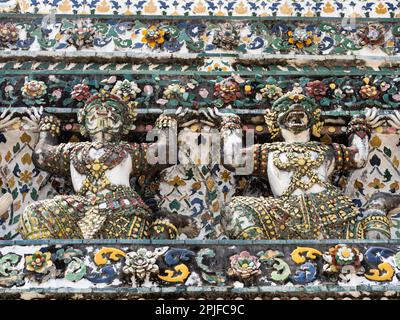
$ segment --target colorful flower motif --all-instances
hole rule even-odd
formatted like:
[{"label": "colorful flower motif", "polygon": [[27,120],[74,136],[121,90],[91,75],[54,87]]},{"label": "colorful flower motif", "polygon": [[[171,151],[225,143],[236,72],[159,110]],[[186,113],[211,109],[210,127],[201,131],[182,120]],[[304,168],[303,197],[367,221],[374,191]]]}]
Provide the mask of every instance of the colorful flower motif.
[{"label": "colorful flower motif", "polygon": [[329,249],[329,252],[327,252],[323,255],[323,259],[330,265],[325,268],[326,271],[335,272],[340,272],[344,266],[353,266],[358,271],[361,267],[361,261],[363,260],[363,256],[357,248],[349,246],[345,244],[339,244]]},{"label": "colorful flower motif", "polygon": [[178,176],[175,176],[174,178],[168,181],[168,184],[175,187],[184,186],[186,185],[186,183],[183,179]]},{"label": "colorful flower motif", "polygon": [[72,28],[67,29],[66,34],[69,36],[67,40],[67,43],[74,46],[78,49],[80,49],[85,48],[83,47],[89,48],[93,46],[96,31],[93,27],[83,26],[82,27],[78,27]]},{"label": "colorful flower motif", "polygon": [[63,92],[61,89],[57,89],[53,91],[52,94],[52,98],[53,96],[55,100],[57,100],[61,99],[62,95],[62,91]]},{"label": "colorful flower motif", "polygon": [[288,37],[288,43],[292,45],[295,45],[298,49],[302,49],[302,48],[311,46],[313,43],[317,43],[319,40],[318,36],[314,35],[312,31],[308,31],[304,29],[300,28],[297,28],[293,30],[289,30],[287,33]]},{"label": "colorful flower motif", "polygon": [[154,48],[158,45],[158,46],[162,46],[165,41],[165,37],[166,31],[153,25],[147,29],[142,30],[143,39],[142,37],[142,42],[147,44],[149,47]]},{"label": "colorful flower motif", "polygon": [[239,45],[240,37],[237,31],[232,28],[225,28],[224,30],[220,30],[216,31],[213,39],[212,43],[218,47],[227,50],[231,50],[238,46]]},{"label": "colorful flower motif", "polygon": [[47,88],[46,84],[42,81],[30,80],[32,81],[25,82],[24,86],[22,88],[22,95],[27,98],[30,99],[38,99],[42,97],[47,92]]},{"label": "colorful flower motif", "polygon": [[211,64],[212,65],[207,66],[207,71],[228,71],[229,69],[228,65],[217,63],[219,62],[215,62]]},{"label": "colorful flower motif", "polygon": [[345,97],[345,94],[344,94],[342,89],[338,88],[334,89],[334,90],[332,94],[333,97],[337,99],[341,99]]},{"label": "colorful flower motif", "polygon": [[400,102],[400,93],[399,93],[392,95],[392,99],[397,102]]},{"label": "colorful flower motif", "polygon": [[12,23],[3,23],[1,24],[0,25],[0,45],[4,47],[15,44],[17,42],[19,38],[19,34],[18,29],[16,25]]},{"label": "colorful flower motif", "polygon": [[306,94],[318,100],[322,99],[325,95],[326,96],[328,88],[327,87],[322,81],[318,80],[314,81],[311,81],[306,84],[305,90]]},{"label": "colorful flower motif", "polygon": [[375,179],[367,185],[371,188],[377,189],[381,189],[385,187],[385,185],[380,181],[381,180],[377,178],[373,178]]},{"label": "colorful flower motif", "polygon": [[342,87],[342,90],[346,96],[351,97],[349,96],[353,96],[354,92],[354,88],[349,84],[347,84]]},{"label": "colorful flower motif", "polygon": [[134,81],[130,81],[126,79],[122,81],[117,81],[112,90],[111,89],[111,93],[116,95],[120,97],[123,101],[128,101],[137,97],[137,94],[141,92],[141,90]]},{"label": "colorful flower motif", "polygon": [[32,172],[25,170],[22,172],[21,172],[20,176],[20,180],[25,183],[27,183],[31,182],[32,178]]},{"label": "colorful flower motif", "polygon": [[271,84],[266,84],[260,91],[260,92],[264,98],[266,98],[272,101],[273,101],[279,98],[283,95],[283,92],[281,88],[275,85]]},{"label": "colorful flower motif", "polygon": [[159,273],[159,268],[156,262],[159,253],[150,251],[144,248],[141,248],[136,251],[130,252],[126,254],[125,259],[125,264],[122,269],[124,273],[133,275],[143,280],[151,273]]},{"label": "colorful flower motif", "polygon": [[89,86],[85,84],[78,84],[73,87],[73,92],[72,90],[71,95],[72,99],[74,99],[78,101],[81,101],[89,99],[92,96],[90,92],[89,91]]},{"label": "colorful flower motif", "polygon": [[381,81],[379,85],[381,92],[385,92],[391,87],[390,83],[384,82],[386,81]]},{"label": "colorful flower motif", "polygon": [[240,85],[234,80],[230,78],[226,79],[225,79],[220,82],[216,83],[214,89],[214,96],[221,98],[224,102],[225,103],[229,103],[234,101],[243,96],[241,92],[240,91]]},{"label": "colorful flower motif", "polygon": [[33,255],[27,256],[25,259],[26,270],[31,271],[38,273],[43,273],[47,271],[49,267],[50,267],[54,264],[51,260],[51,254],[50,252],[46,252],[36,251]]},{"label": "colorful flower motif", "polygon": [[9,98],[13,93],[14,91],[14,87],[12,85],[8,84],[4,89],[4,91]]},{"label": "colorful flower motif", "polygon": [[228,182],[231,178],[231,172],[226,170],[222,171],[221,170],[220,175],[221,179],[225,182]]},{"label": "colorful flower motif", "polygon": [[362,98],[365,99],[378,99],[380,94],[376,87],[368,84],[365,84],[367,85],[362,86],[359,92]]},{"label": "colorful flower motif", "polygon": [[181,98],[186,91],[186,89],[182,86],[178,84],[172,84],[168,86],[167,87],[163,93],[163,97],[167,99],[173,99],[173,98],[177,99]]},{"label": "colorful flower motif", "polygon": [[151,96],[153,94],[154,90],[152,86],[150,85],[145,85],[143,90],[144,92],[147,96]]},{"label": "colorful flower motif", "polygon": [[230,257],[230,267],[228,270],[228,274],[232,276],[236,276],[242,279],[247,279],[253,276],[261,275],[261,271],[260,269],[261,263],[257,257],[251,255],[248,251],[243,251],[239,254],[237,254]]},{"label": "colorful flower motif", "polygon": [[363,45],[382,45],[385,39],[385,29],[383,25],[377,24],[368,24],[368,25],[364,27],[359,30],[358,35],[360,38],[360,44]]}]

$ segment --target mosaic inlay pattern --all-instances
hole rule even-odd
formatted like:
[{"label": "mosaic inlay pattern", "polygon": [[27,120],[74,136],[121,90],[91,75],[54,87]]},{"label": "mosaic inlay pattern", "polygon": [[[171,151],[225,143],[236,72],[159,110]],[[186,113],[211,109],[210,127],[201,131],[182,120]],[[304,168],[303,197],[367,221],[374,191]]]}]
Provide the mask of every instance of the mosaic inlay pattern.
[{"label": "mosaic inlay pattern", "polygon": [[[400,256],[396,245],[377,246],[357,244],[305,245],[300,244],[276,245],[260,245],[255,244],[250,247],[245,245],[203,245],[199,246],[183,245],[171,245],[166,242],[164,246],[134,244],[130,245],[97,245],[61,244],[25,246],[17,245],[12,248],[2,247],[0,259],[0,287],[13,288],[24,287],[49,289],[58,287],[67,292],[69,288],[144,288],[167,287],[172,288],[193,287],[206,291],[208,286],[217,286],[225,288],[250,288],[256,286],[264,287],[289,285],[295,288],[323,285],[333,289],[377,284],[398,286]],[[213,263],[212,259],[218,259],[218,264]]]},{"label": "mosaic inlay pattern", "polygon": [[83,4],[78,1],[68,0],[54,1],[8,0],[0,8],[6,11],[18,10],[17,3],[19,7],[19,11],[23,13],[35,13],[48,14],[52,9],[61,14],[103,14],[126,15],[159,15],[182,16],[213,16],[217,17],[226,16],[303,16],[308,17],[317,16],[340,17],[345,16],[390,18],[397,17],[400,13],[399,4],[396,0],[378,1],[370,1],[366,0],[356,1],[347,0],[338,2],[330,0],[311,1],[303,0],[299,1],[285,0],[262,0],[246,1],[242,0],[216,1],[198,0],[183,2],[168,0],[147,0],[143,1],[137,0],[112,1],[108,0],[93,0],[87,1]]},{"label": "mosaic inlay pattern", "polygon": [[377,22],[356,21],[347,25],[339,20],[318,20],[262,21],[234,20],[230,21],[196,20],[161,21],[157,20],[116,20],[89,18],[91,19],[64,19],[44,20],[39,17],[30,21],[20,15],[21,22],[17,22],[13,19],[4,19],[0,25],[0,48],[4,50],[50,50],[72,52],[76,51],[127,52],[133,53],[154,52],[173,52],[197,54],[202,53],[267,54],[291,53],[312,55],[325,54],[398,55],[400,50],[400,25],[394,22],[382,24]]}]

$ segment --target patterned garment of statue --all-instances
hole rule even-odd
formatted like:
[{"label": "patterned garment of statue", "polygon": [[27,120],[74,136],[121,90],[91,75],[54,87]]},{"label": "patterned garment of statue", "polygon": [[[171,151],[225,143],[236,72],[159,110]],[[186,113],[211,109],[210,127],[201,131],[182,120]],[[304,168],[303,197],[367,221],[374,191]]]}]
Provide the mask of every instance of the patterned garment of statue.
[{"label": "patterned garment of statue", "polygon": [[[80,174],[86,174],[86,178],[82,181],[82,186],[77,195],[63,195],[57,196],[52,199],[44,200],[29,205],[25,211],[21,220],[21,233],[24,238],[34,239],[47,238],[93,238],[97,233],[105,238],[149,238],[150,214],[149,210],[138,194],[128,186],[112,184],[106,175],[107,170],[111,170],[129,157],[133,159],[132,175],[145,174],[148,169],[146,158],[147,145],[143,144],[122,144],[81,142],[83,143],[75,143],[61,144],[51,151],[51,156],[46,159],[46,165],[55,167],[62,162],[63,174],[68,175],[71,167]],[[105,150],[103,156],[93,162],[89,155],[90,150],[100,150]],[[101,192],[107,189],[106,193]]]},{"label": "patterned garment of statue", "polygon": [[[361,225],[356,220],[360,213],[358,207],[354,205],[350,199],[342,194],[342,192],[329,183],[320,180],[317,174],[309,169],[320,166],[333,155],[333,150],[328,146],[313,142],[302,144],[294,144],[273,143],[254,146],[255,160],[255,170],[254,175],[259,175],[266,171],[266,157],[274,151],[273,163],[280,170],[287,170],[294,171],[290,185],[280,197],[234,197],[227,210],[226,216],[230,217],[230,225],[233,232],[243,239],[304,239],[333,238],[342,239],[362,237]],[[302,193],[298,195],[292,195],[296,189],[309,190],[315,183],[325,187],[324,191],[314,193]],[[292,155],[287,162],[280,161],[282,154]],[[312,154],[318,154],[315,159],[310,158]],[[302,182],[304,178],[308,179],[306,183]],[[294,156],[298,153],[302,156]]]},{"label": "patterned garment of statue", "polygon": [[[250,152],[253,158],[253,174],[268,178],[274,197],[234,197],[229,205],[224,209],[223,222],[226,233],[232,239],[336,239],[365,238],[372,232],[378,232],[382,238],[390,238],[390,220],[384,215],[372,215],[361,219],[359,208],[346,196],[329,181],[334,170],[346,170],[364,165],[368,150],[368,121],[373,121],[376,117],[376,110],[368,110],[366,118],[354,118],[349,124],[350,147],[340,144],[326,145],[320,142],[310,141],[310,134],[318,135],[322,124],[319,120],[320,111],[313,100],[305,96],[297,88],[279,99],[273,105],[271,110],[266,116],[266,121],[273,138],[280,134],[285,142],[258,144],[244,152]],[[232,120],[225,119],[222,129],[226,145],[232,145],[229,140],[235,139],[233,132],[239,128],[237,119],[231,115]],[[226,153],[232,152],[226,149]]]}]

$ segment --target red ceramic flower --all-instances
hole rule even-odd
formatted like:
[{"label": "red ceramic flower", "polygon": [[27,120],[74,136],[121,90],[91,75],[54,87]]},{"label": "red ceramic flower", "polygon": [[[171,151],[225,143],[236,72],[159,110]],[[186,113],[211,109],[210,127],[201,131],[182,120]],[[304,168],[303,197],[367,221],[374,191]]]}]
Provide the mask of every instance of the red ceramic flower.
[{"label": "red ceramic flower", "polygon": [[242,93],[240,92],[240,88],[239,84],[235,81],[231,79],[227,79],[215,84],[215,88],[214,95],[217,97],[221,98],[224,102],[225,103],[229,103],[234,101],[237,99],[242,97]]},{"label": "red ceramic flower", "polygon": [[305,90],[307,94],[308,95],[315,98],[317,100],[319,100],[325,96],[326,96],[328,88],[327,87],[322,81],[318,80],[314,81],[312,81],[308,82],[305,88]]},{"label": "red ceramic flower", "polygon": [[72,99],[74,99],[80,101],[86,100],[90,98],[91,97],[91,93],[89,91],[89,86],[85,84],[78,84],[73,87],[73,91],[71,93]]}]

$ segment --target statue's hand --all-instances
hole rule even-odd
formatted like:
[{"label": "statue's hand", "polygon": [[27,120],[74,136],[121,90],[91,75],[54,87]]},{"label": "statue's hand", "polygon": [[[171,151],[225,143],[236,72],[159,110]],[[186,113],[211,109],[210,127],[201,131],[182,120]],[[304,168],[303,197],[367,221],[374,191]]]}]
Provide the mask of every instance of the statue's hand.
[{"label": "statue's hand", "polygon": [[[243,161],[242,156],[242,141],[240,119],[237,115],[232,112],[223,113],[219,111],[215,106],[214,109],[208,107],[208,112],[210,116],[215,121],[219,121],[221,124],[221,128],[220,133],[223,140],[223,163],[231,165],[236,166],[240,165]],[[232,109],[229,106],[228,109]]]},{"label": "statue's hand", "polygon": [[8,208],[12,205],[13,201],[13,196],[9,193],[7,193],[0,197],[0,216],[7,212]]},{"label": "statue's hand", "polygon": [[174,118],[176,119],[178,126],[185,127],[186,127],[195,122],[198,120],[193,118],[198,116],[198,111],[187,108],[188,107],[184,108],[181,106],[176,109]]},{"label": "statue's hand", "polygon": [[387,116],[388,120],[387,121],[393,128],[400,129],[400,111],[396,110],[395,109],[394,114],[392,114]]},{"label": "statue's hand", "polygon": [[233,132],[224,139],[223,150],[223,163],[235,166],[238,166],[242,164],[244,159],[242,157],[242,147],[243,149],[242,141],[242,137],[237,132]]},{"label": "statue's hand", "polygon": [[384,116],[377,115],[379,110],[377,108],[373,107],[372,109],[368,108],[366,109],[365,118],[367,123],[371,128],[375,128],[381,126],[384,121],[385,121]]},{"label": "statue's hand", "polygon": [[26,123],[27,127],[25,127],[25,128],[34,132],[38,132],[39,130],[39,125],[43,112],[43,106],[38,109],[35,107],[29,108],[31,109],[26,108],[25,111],[28,115],[29,116],[25,116],[22,118]]},{"label": "statue's hand", "polygon": [[[213,107],[215,108],[208,107],[206,112],[204,109],[200,111],[211,121],[213,122],[217,122],[220,124],[222,121],[228,117],[233,115],[235,113],[231,112],[223,113],[219,111],[217,107]],[[226,108],[228,109],[232,109],[231,105]]]},{"label": "statue's hand", "polygon": [[15,112],[10,110],[12,109],[8,108],[2,112],[0,116],[0,130],[2,130],[8,127],[9,127],[20,120],[18,117],[12,119],[13,116]]}]

